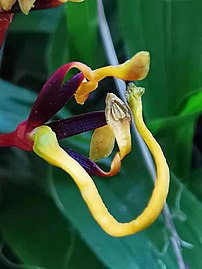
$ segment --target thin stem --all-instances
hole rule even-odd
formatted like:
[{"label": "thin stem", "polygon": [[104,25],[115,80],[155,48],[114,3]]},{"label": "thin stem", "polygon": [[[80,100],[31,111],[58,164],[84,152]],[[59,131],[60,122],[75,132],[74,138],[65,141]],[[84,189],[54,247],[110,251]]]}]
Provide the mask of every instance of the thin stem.
[{"label": "thin stem", "polygon": [[[98,24],[100,32],[106,55],[110,64],[114,65],[118,65],[118,59],[114,47],[111,35],[105,15],[103,4],[102,0],[97,0],[98,20]],[[185,265],[181,251],[181,240],[177,232],[173,222],[171,213],[166,202],[162,213],[165,221],[166,229],[170,232],[171,236],[171,242],[177,261],[179,269],[186,269]],[[154,182],[156,176],[155,167],[150,153],[147,147],[137,131],[134,122],[132,125],[133,131],[137,140],[148,170]],[[124,90],[126,86],[124,82],[118,79],[114,79],[116,84],[117,90],[121,98],[125,101]]]},{"label": "thin stem", "polygon": [[14,142],[15,132],[16,131],[5,134],[0,134],[0,147],[10,147],[14,146]]}]

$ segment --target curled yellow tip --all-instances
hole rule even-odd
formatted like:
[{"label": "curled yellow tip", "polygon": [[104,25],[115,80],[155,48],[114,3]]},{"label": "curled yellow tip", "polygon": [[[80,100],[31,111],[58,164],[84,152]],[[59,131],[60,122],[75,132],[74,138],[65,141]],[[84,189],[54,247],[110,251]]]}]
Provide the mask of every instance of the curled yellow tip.
[{"label": "curled yellow tip", "polygon": [[114,76],[123,80],[128,81],[141,80],[145,78],[149,72],[150,60],[149,52],[144,51],[140,51],[142,52],[139,52],[135,55],[129,60],[124,63],[117,66],[113,67]]},{"label": "curled yellow tip", "polygon": [[127,61],[122,64],[115,66],[108,66],[97,69],[93,71],[94,76],[92,80],[83,82],[77,91],[75,95],[75,98],[78,104],[83,104],[88,97],[89,93],[93,91],[97,88],[98,84],[98,82],[108,76],[112,76],[126,81],[141,80],[145,78],[149,72],[150,60],[149,52],[143,51],[141,51],[134,55],[131,59]]},{"label": "curled yellow tip", "polygon": [[116,66],[108,66],[97,69],[93,71],[95,80],[99,81],[104,78],[108,76],[112,76],[127,81],[140,80],[144,79],[147,75],[149,71],[150,61],[150,57],[149,52],[145,51],[141,51],[136,54],[130,59],[123,63]]}]

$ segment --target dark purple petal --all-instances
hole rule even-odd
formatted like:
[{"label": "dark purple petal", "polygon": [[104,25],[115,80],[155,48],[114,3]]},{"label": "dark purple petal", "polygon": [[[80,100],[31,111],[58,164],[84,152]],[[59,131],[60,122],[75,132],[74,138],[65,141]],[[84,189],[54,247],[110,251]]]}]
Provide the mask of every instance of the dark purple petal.
[{"label": "dark purple petal", "polygon": [[56,7],[62,4],[64,4],[58,0],[36,0],[35,4],[34,2],[34,8],[33,6],[32,10],[44,9]]},{"label": "dark purple petal", "polygon": [[79,73],[71,78],[71,79],[62,84],[66,74],[69,69],[70,69],[68,64],[59,68],[47,81],[40,92],[35,102],[28,119],[28,129],[31,130],[36,127],[44,124],[62,108],[65,104],[74,94],[83,80],[84,78],[83,74]]},{"label": "dark purple petal", "polygon": [[66,119],[60,120],[46,124],[56,133],[58,140],[64,139],[64,138],[78,134],[92,130],[103,126],[106,125],[105,112],[103,111],[99,111],[95,112],[92,112],[79,115],[71,117]]},{"label": "dark purple petal", "polygon": [[103,171],[102,171],[96,163],[92,161],[88,158],[81,154],[70,149],[64,148],[63,149],[74,159],[85,169],[88,174],[98,176],[105,177],[109,175]]}]

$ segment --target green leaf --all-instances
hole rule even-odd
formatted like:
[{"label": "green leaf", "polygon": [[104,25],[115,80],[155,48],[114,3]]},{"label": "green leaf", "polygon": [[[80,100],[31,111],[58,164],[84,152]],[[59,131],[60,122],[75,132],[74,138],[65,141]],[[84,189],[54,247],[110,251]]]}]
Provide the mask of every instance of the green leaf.
[{"label": "green leaf", "polygon": [[67,62],[72,61],[83,61],[92,67],[95,66],[95,60],[97,49],[97,33],[96,10],[96,1],[90,0],[79,4],[69,3],[65,6],[64,13],[55,31],[55,33],[50,43],[50,56],[49,61],[50,65],[50,70],[53,71],[61,65]]},{"label": "green leaf", "polygon": [[202,240],[201,242],[202,234],[201,228],[202,222],[201,215],[202,209],[202,205],[200,201],[185,187],[173,173],[172,175],[171,188],[170,193],[169,200],[172,210],[173,219],[180,237],[185,241],[185,247],[183,247],[183,255],[187,264],[191,268],[195,268],[199,269],[201,266],[201,261],[200,257],[201,253],[200,248],[201,250]]},{"label": "green leaf", "polygon": [[202,101],[202,89],[195,91],[190,93],[184,97],[179,106],[176,112],[175,113],[176,115],[180,115],[182,116],[186,115],[199,114],[202,112],[202,105],[201,107]]},{"label": "green leaf", "polygon": [[29,114],[31,104],[33,103],[36,97],[36,95],[30,91],[20,87],[18,87],[12,84],[2,80],[0,80],[0,97],[1,95],[0,102],[0,132],[6,132],[14,130],[17,125],[22,121],[26,119]]},{"label": "green leaf", "polygon": [[59,21],[55,31],[50,40],[49,49],[48,63],[50,72],[52,72],[60,66],[68,62],[69,60],[69,48],[68,44],[69,38],[67,32],[66,17],[64,13],[64,11]]},{"label": "green leaf", "polygon": [[[44,171],[38,174],[39,181],[36,180],[37,172],[31,174],[36,177],[26,178],[25,182],[14,180],[10,181],[1,179],[1,189],[4,198],[1,204],[1,210],[0,227],[3,238],[7,243],[11,247],[26,266],[36,266],[36,268],[60,269],[73,268],[81,263],[88,268],[103,268],[102,265],[91,252],[86,245],[82,242],[80,238],[58,209],[58,205],[55,204],[52,198],[48,195],[47,191],[49,187],[47,179],[47,168],[42,165]],[[78,256],[81,258],[78,260]],[[87,255],[88,259],[85,258]]]},{"label": "green leaf", "polygon": [[67,6],[65,6],[65,14],[67,21],[67,27],[68,31],[67,33],[69,37],[69,47],[71,52],[70,59],[73,60],[71,55],[74,55],[74,60],[85,61],[89,65],[93,67],[95,63],[97,40],[97,27],[96,6],[96,2],[93,0],[89,0],[79,4],[71,3]]},{"label": "green leaf", "polygon": [[202,108],[201,104],[202,100],[202,91],[198,90],[189,94],[183,99],[176,112],[175,116],[156,120],[152,121],[149,125],[151,130],[159,139],[167,157],[170,166],[173,171],[180,177],[187,180],[190,176],[192,156],[192,148],[195,125],[199,115],[202,113]]},{"label": "green leaf", "polygon": [[125,0],[119,0],[119,6],[120,22],[125,43],[127,56],[130,57],[136,52],[140,50],[148,50],[151,55],[151,65],[148,77],[140,84],[145,86],[148,93],[145,102],[145,114],[148,119],[171,116],[175,110],[183,96],[192,91],[200,87],[202,83],[201,68],[201,57],[202,43],[198,41],[202,28],[200,11],[202,7],[202,2],[198,0],[193,3],[193,1],[165,1],[159,0],[155,1],[145,0],[137,0],[139,1],[128,0],[126,5]]},{"label": "green leaf", "polygon": [[202,183],[201,178],[202,172],[202,168],[198,168],[193,171],[192,172],[190,176],[189,186],[188,184],[189,189],[193,192],[200,201],[202,201]]},{"label": "green leaf", "polygon": [[54,32],[57,25],[59,19],[63,10],[63,6],[56,8],[47,10],[43,10],[32,12],[30,12],[28,16],[25,15],[21,13],[20,14],[16,14],[14,20],[9,29],[9,32],[14,33],[43,33],[50,34]]}]

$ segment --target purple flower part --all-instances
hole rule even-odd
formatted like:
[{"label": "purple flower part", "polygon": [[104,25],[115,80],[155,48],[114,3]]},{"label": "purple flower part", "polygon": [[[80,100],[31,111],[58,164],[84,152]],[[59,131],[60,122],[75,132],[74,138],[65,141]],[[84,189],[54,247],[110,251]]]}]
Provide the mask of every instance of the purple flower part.
[{"label": "purple flower part", "polygon": [[107,173],[106,173],[100,169],[100,167],[94,162],[88,158],[81,154],[72,150],[73,149],[62,148],[74,159],[85,169],[88,174],[102,177],[106,177],[107,175]]},{"label": "purple flower part", "polygon": [[[44,9],[53,8],[58,6],[62,4],[64,4],[58,0],[36,0],[36,1],[31,9],[31,11],[35,10],[39,10]],[[19,13],[17,12],[22,12],[20,8],[19,3],[16,2],[12,7],[10,11],[7,12]],[[5,10],[4,12],[6,12]]]},{"label": "purple flower part", "polygon": [[107,124],[106,121],[105,116],[105,112],[103,111],[95,111],[97,112],[92,112],[78,115],[65,119],[60,120],[47,124],[56,134],[58,140],[64,139],[64,138],[79,134],[85,132],[101,127]]},{"label": "purple flower part", "polygon": [[29,116],[27,124],[28,132],[34,128],[44,124],[62,108],[66,103],[74,94],[80,85],[84,78],[83,74],[81,72],[77,74],[67,81],[62,85],[64,79],[66,74],[69,69],[69,65],[64,65],[57,70],[47,81],[40,92],[36,100]]}]

